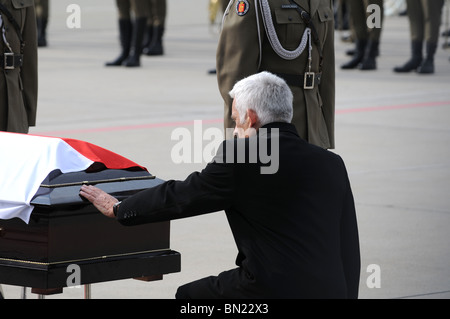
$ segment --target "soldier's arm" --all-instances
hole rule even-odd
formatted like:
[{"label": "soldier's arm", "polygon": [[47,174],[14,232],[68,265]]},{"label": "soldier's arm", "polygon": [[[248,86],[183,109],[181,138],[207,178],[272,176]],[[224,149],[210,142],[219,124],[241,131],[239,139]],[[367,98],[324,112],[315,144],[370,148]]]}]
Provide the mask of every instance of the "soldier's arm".
[{"label": "soldier's arm", "polygon": [[[323,43],[323,66],[321,82],[319,89],[323,104],[323,112],[325,120],[329,126],[328,128],[330,132],[334,132],[335,103],[335,59],[334,36],[334,20],[330,19],[327,23],[327,32],[326,37]],[[329,137],[330,143],[330,148],[334,148],[334,142],[333,133],[331,133]],[[330,5],[332,9],[332,3],[330,0]]]},{"label": "soldier's arm", "polygon": [[[28,126],[34,126],[36,121],[37,100],[38,92],[38,78],[37,71],[38,73],[37,58],[37,36],[35,10],[33,3],[33,1],[29,1],[30,5],[24,8],[25,12],[25,21],[22,33],[25,42],[23,64],[21,72],[21,76],[23,85],[23,95],[25,108],[27,109],[28,121]],[[24,4],[28,4],[27,0]]]}]

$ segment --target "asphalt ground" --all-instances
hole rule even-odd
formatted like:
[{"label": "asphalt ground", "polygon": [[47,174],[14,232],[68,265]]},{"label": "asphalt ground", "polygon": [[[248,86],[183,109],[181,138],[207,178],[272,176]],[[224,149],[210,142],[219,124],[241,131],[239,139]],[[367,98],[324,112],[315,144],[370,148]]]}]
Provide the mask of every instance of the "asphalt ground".
[{"label": "asphalt ground", "polygon": [[[391,69],[409,59],[409,30],[407,17],[392,16],[385,19],[377,71],[343,71],[338,67],[349,59],[344,53],[353,45],[340,41],[342,32],[336,31],[336,148],[332,151],[341,155],[346,163],[354,194],[358,218],[362,259],[360,294],[361,299],[425,298],[450,298],[450,129],[448,123],[450,119],[450,51],[441,47],[445,40],[442,36],[435,60],[436,70],[435,75],[394,74]],[[215,76],[207,73],[215,64],[215,52],[218,38],[217,29],[209,25],[207,0],[169,0],[166,32],[164,37],[165,55],[156,57],[142,57],[142,68],[106,68],[103,64],[119,54],[116,7],[113,0],[77,0],[81,10],[81,28],[69,28],[67,24],[69,0],[59,0],[51,2],[51,17],[48,33],[49,47],[39,49],[39,100],[37,124],[29,133],[76,138],[90,142],[120,154],[148,168],[151,173],[163,179],[184,179],[190,172],[202,169],[207,159],[176,165],[170,153],[177,141],[170,138],[176,128],[185,128],[194,133],[194,120],[201,120],[202,132],[210,128],[222,129],[222,103]],[[171,222],[171,248],[182,253],[182,272],[164,276],[163,280],[147,283],[130,279],[96,284],[91,286],[91,297],[113,299],[136,298],[172,299],[179,285],[233,268],[237,251],[223,211],[212,214]],[[65,288],[63,293],[46,298],[84,298],[83,288]],[[21,298],[22,287],[3,285],[5,298]],[[28,289],[27,299],[37,298]]]}]

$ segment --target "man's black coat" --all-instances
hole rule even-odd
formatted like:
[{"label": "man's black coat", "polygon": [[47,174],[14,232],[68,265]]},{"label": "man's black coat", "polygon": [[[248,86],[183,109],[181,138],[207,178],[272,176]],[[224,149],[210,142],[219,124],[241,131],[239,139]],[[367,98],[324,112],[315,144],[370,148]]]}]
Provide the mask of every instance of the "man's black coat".
[{"label": "man's black coat", "polygon": [[[117,218],[125,226],[181,218],[225,210],[238,250],[236,262],[238,268],[180,287],[177,297],[273,298],[357,298],[360,274],[360,256],[357,223],[353,197],[345,165],[338,155],[307,143],[299,137],[293,125],[285,123],[272,123],[260,129],[257,136],[224,142],[214,160],[200,172],[194,172],[184,181],[169,181],[128,198],[120,205]],[[263,174],[261,169],[272,165],[274,174]],[[260,151],[249,154],[255,138]],[[243,158],[242,150],[246,150],[245,163],[241,163]],[[265,151],[264,145],[268,145],[269,151]],[[267,158],[271,158],[271,163],[267,163]],[[258,161],[254,161],[256,153]]]}]

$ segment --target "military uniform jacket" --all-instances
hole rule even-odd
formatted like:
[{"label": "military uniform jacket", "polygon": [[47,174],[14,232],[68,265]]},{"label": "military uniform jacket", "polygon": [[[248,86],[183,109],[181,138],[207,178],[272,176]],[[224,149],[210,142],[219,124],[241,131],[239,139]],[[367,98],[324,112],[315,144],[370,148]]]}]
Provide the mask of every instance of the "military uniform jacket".
[{"label": "military uniform jacket", "polygon": [[[271,123],[260,128],[256,137],[225,140],[213,161],[200,172],[194,172],[183,181],[168,181],[155,187],[144,190],[124,200],[119,207],[117,214],[118,222],[129,226],[145,223],[182,218],[225,210],[238,250],[236,261],[239,268],[221,273],[218,277],[218,284],[210,288],[218,296],[226,298],[357,298],[360,274],[360,257],[357,220],[352,192],[344,163],[338,155],[306,142],[299,137],[294,126],[288,123]],[[267,154],[274,154],[273,147],[279,148],[278,162],[273,156],[269,163],[260,155],[257,160],[252,160],[249,153],[255,143],[267,145]],[[272,168],[262,173],[271,164]],[[278,139],[278,143],[273,142],[274,137]],[[229,148],[233,150],[230,157]]]},{"label": "military uniform jacket", "polygon": [[[35,10],[33,0],[0,0],[0,2],[10,11],[20,28],[25,45],[23,49],[23,62],[21,67],[17,67],[13,69],[5,69],[4,65],[0,65],[0,130],[23,133],[27,133],[30,126],[34,126],[36,121],[37,99],[37,43]],[[5,26],[5,36],[12,49],[14,54],[21,54],[21,45],[20,40],[15,29],[6,16],[2,12],[2,19]],[[5,52],[9,52],[1,35],[0,40],[0,54],[3,56]],[[3,33],[0,29],[0,35]]]},{"label": "military uniform jacket", "polygon": [[[294,116],[292,122],[296,127],[301,137],[309,142],[324,148],[334,148],[335,88],[334,29],[332,1],[328,0],[295,0],[299,5],[310,13],[319,39],[322,53],[322,67],[320,67],[320,52],[316,44],[312,44],[312,70],[316,75],[320,72],[320,85],[317,78],[313,88],[308,90],[304,89],[303,77],[308,68],[308,47],[296,59],[288,60],[280,57],[274,50],[268,38],[262,11],[263,0],[231,0],[223,17],[223,27],[220,37],[217,52],[217,73],[219,90],[225,102],[225,112],[224,116],[225,128],[234,126],[231,120],[231,109],[232,101],[228,94],[236,82],[245,77],[263,71],[267,71],[276,74],[295,78],[296,84],[292,85],[291,81],[287,81],[294,95]],[[281,8],[292,3],[288,0],[269,0],[271,17],[279,42],[284,49],[291,51],[298,47],[306,28],[306,24],[295,9]]]}]

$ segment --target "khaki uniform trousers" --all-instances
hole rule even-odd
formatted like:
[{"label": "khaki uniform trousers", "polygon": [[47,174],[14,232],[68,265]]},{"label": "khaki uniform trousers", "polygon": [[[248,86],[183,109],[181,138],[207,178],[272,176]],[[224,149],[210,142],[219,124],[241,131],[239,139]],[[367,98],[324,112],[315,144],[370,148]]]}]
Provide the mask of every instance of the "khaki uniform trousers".
[{"label": "khaki uniform trousers", "polygon": [[425,41],[429,43],[438,43],[439,31],[441,23],[442,9],[444,1],[442,0],[407,0],[407,11],[410,22],[411,41]]},{"label": "khaki uniform trousers", "polygon": [[48,21],[49,15],[49,0],[35,0],[36,16],[37,17],[43,19],[47,19]]},{"label": "khaki uniform trousers", "polygon": [[166,0],[150,0],[150,2],[148,6],[148,11],[147,15],[148,19],[148,25],[159,26],[165,27],[165,22],[167,9]]},{"label": "khaki uniform trousers", "polygon": [[131,19],[131,13],[133,13],[136,19],[139,18],[147,17],[148,11],[149,11],[148,7],[150,2],[149,0],[116,0],[116,4],[119,12],[119,19]]},{"label": "khaki uniform trousers", "polygon": [[350,15],[356,38],[360,40],[368,40],[372,41],[379,42],[381,36],[381,32],[382,28],[367,28],[367,17],[371,14],[367,12],[367,7],[372,4],[380,6],[381,12],[380,11],[381,24],[382,24],[384,12],[383,7],[383,0],[346,0],[350,8]]}]

